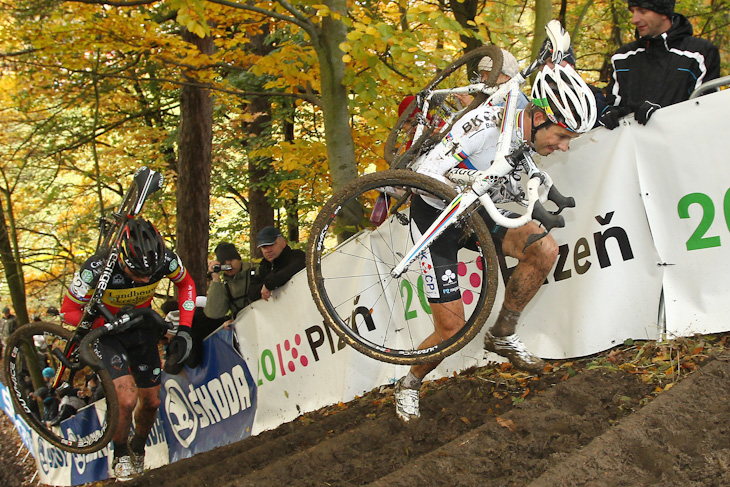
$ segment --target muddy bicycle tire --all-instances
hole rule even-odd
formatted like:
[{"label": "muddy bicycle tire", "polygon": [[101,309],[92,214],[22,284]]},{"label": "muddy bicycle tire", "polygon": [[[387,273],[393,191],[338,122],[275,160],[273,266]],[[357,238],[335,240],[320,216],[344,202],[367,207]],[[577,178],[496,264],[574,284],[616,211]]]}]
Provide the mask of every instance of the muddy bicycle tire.
[{"label": "muddy bicycle tire", "polygon": [[[402,275],[394,278],[389,272],[412,246],[408,231],[409,224],[408,211],[413,192],[424,195],[449,203],[457,193],[444,183],[408,170],[390,170],[363,176],[336,193],[321,210],[313,225],[307,248],[307,278],[313,298],[326,323],[349,345],[371,358],[388,363],[411,365],[437,361],[459,350],[477,335],[491,312],[496,297],[498,266],[495,247],[483,218],[476,212],[465,213],[460,221],[446,231],[460,232],[460,242],[470,242],[474,250],[460,250],[457,280],[465,312],[465,325],[454,335],[425,350],[417,349],[424,337],[434,332],[433,319],[423,290],[427,279],[422,275],[419,259],[414,260]],[[372,223],[369,216],[383,188],[392,195],[387,219],[379,225]]]},{"label": "muddy bicycle tire", "polygon": [[[428,123],[419,139],[408,146],[411,136],[406,125],[412,114],[418,108],[415,98],[398,118],[385,143],[384,156],[391,169],[404,169],[423,152],[422,147],[432,136],[439,139],[449,131],[437,126],[440,119],[439,113],[445,110],[449,111],[470,109],[485,100],[485,96],[477,97],[478,103],[463,107],[456,106],[458,103],[453,96],[443,98],[437,103],[433,103],[429,108],[429,117]],[[465,54],[438,73],[424,88],[423,93],[438,89],[469,86],[473,77],[478,75],[476,68],[481,58],[486,56],[491,58],[493,62],[493,68],[485,83],[489,86],[495,85],[501,71],[503,59],[501,50],[497,46],[491,45],[477,48]]]},{"label": "muddy bicycle tire", "polygon": [[[84,408],[95,408],[96,419],[100,428],[89,435],[78,437],[64,433],[63,422],[58,426],[47,426],[41,417],[42,405],[38,404],[38,411],[34,412],[31,407],[30,393],[45,385],[38,377],[41,366],[49,366],[58,371],[62,363],[57,354],[64,355],[66,346],[74,333],[58,324],[46,322],[36,322],[19,327],[8,339],[4,355],[3,372],[15,412],[42,438],[60,449],[70,453],[83,454],[91,453],[101,450],[112,440],[119,421],[119,413],[118,400],[111,375],[104,369],[94,371],[104,392],[103,403],[88,405],[77,412],[78,415]],[[85,375],[93,371],[90,367],[86,366],[74,371],[65,368],[63,382],[71,381],[72,387],[79,388],[85,384]],[[47,365],[39,365],[41,356]],[[37,342],[45,345],[36,346]]]}]

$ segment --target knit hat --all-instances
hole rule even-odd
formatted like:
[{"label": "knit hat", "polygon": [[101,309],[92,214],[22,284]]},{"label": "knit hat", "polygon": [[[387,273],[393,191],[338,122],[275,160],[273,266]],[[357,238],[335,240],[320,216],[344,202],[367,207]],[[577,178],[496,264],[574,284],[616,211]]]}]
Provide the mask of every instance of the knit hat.
[{"label": "knit hat", "polygon": [[235,259],[242,260],[239,253],[233,244],[226,242],[222,242],[215,248],[215,252],[216,258],[221,263]]},{"label": "knit hat", "polygon": [[[519,67],[518,62],[514,55],[504,49],[501,49],[503,57],[502,68],[501,72],[511,78],[515,76],[519,73]],[[491,71],[493,64],[492,59],[486,55],[480,61],[478,65],[478,71]]]},{"label": "knit hat", "polygon": [[665,15],[671,18],[674,12],[675,0],[628,0],[628,8],[638,7],[650,10],[662,15]]}]

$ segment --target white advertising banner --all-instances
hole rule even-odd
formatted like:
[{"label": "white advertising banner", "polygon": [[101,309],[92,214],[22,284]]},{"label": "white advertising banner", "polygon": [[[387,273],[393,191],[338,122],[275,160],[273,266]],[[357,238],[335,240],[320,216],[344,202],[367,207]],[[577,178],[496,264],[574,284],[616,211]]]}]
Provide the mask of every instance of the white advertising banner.
[{"label": "white advertising banner", "polygon": [[549,283],[541,290],[523,315],[518,333],[532,351],[546,358],[561,358],[583,356],[607,349],[629,339],[656,339],[661,331],[657,326],[662,274],[642,203],[631,134],[622,126],[613,131],[602,128],[595,129],[572,142],[570,151],[541,158],[539,164],[550,174],[561,193],[575,198],[577,206],[563,211],[567,226],[551,232],[560,246],[558,261],[548,279]]},{"label": "white advertising banner", "polygon": [[631,121],[638,170],[644,204],[664,274],[664,290],[667,332],[670,337],[724,331],[728,329],[727,317],[730,313],[727,277],[730,273],[730,160],[730,154],[724,146],[728,126],[724,119],[730,109],[730,89],[661,109],[645,127]]}]

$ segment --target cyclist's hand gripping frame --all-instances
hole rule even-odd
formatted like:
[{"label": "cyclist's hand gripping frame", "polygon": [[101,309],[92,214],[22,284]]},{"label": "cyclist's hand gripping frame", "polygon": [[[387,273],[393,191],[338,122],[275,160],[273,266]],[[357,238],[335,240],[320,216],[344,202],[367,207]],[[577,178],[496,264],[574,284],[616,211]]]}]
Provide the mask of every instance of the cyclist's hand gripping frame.
[{"label": "cyclist's hand gripping frame", "polygon": [[173,324],[166,321],[156,312],[150,308],[138,308],[132,309],[118,316],[113,316],[106,307],[102,304],[97,307],[107,322],[104,325],[93,330],[86,334],[81,341],[79,348],[81,362],[87,364],[94,370],[99,370],[102,366],[102,362],[93,350],[93,343],[102,336],[109,333],[121,332],[127,330],[141,322],[151,325],[155,330],[169,330],[173,328]]}]

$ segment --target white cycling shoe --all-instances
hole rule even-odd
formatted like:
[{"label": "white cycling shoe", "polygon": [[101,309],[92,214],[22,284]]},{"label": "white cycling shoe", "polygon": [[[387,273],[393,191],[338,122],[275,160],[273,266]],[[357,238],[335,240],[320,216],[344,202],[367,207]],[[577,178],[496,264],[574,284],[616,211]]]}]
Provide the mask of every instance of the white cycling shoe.
[{"label": "white cycling shoe", "polygon": [[394,393],[396,411],[398,418],[405,422],[420,418],[419,405],[419,390],[406,388],[402,384],[405,377],[402,378],[396,383]]},{"label": "white cycling shoe", "polygon": [[114,458],[112,465],[113,476],[118,481],[123,482],[132,480],[137,474],[136,470],[129,455],[126,455],[118,458]]},{"label": "white cycling shoe", "polygon": [[516,334],[509,335],[504,337],[496,337],[487,331],[484,341],[484,348],[489,351],[495,353],[508,359],[512,363],[514,367],[523,370],[536,374],[543,374],[546,362],[529,352],[523,343]]}]

